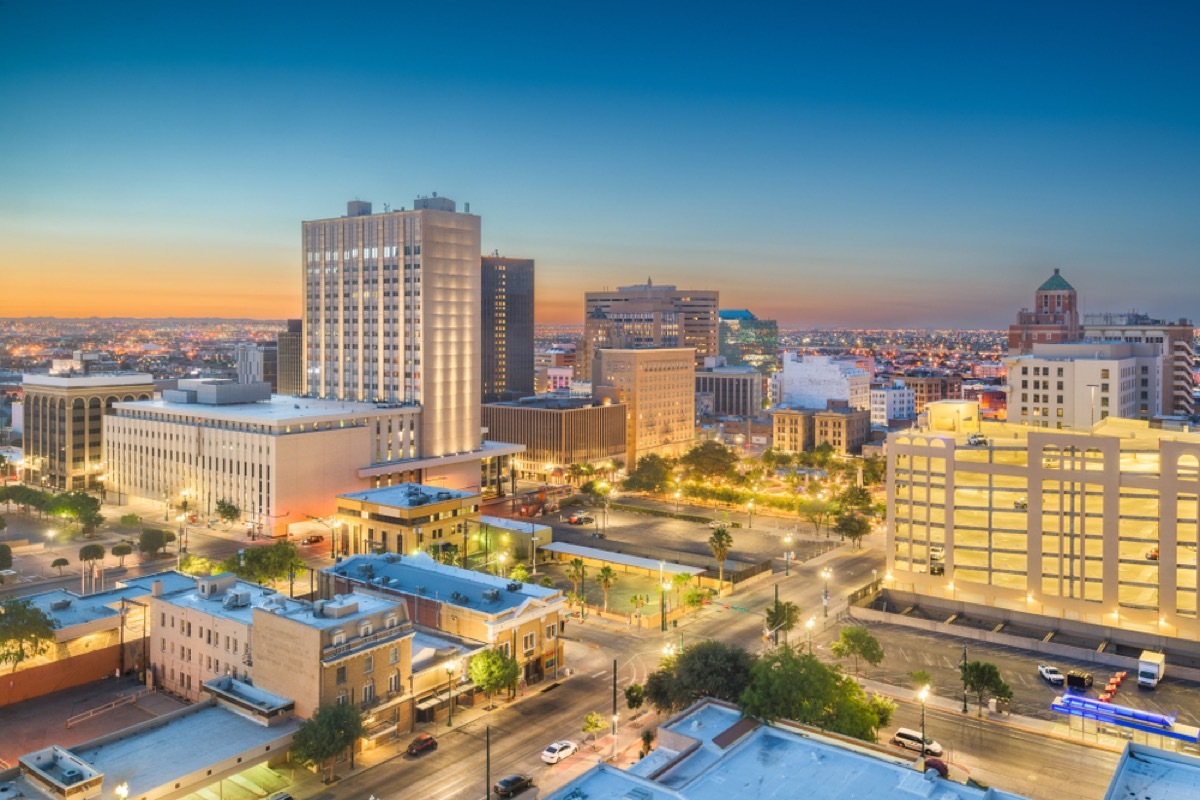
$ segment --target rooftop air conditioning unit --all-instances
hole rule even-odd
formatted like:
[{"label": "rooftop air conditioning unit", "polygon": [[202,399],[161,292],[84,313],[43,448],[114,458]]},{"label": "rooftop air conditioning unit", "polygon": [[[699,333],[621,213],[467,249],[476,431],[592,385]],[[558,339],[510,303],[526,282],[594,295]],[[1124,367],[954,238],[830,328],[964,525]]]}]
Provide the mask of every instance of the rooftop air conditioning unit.
[{"label": "rooftop air conditioning unit", "polygon": [[483,592],[483,596],[485,600],[491,601],[495,601],[499,600],[500,594],[498,589],[488,589]]},{"label": "rooftop air conditioning unit", "polygon": [[522,587],[522,583],[514,581],[507,584],[507,590],[511,592],[519,592]]},{"label": "rooftop air conditioning unit", "polygon": [[70,768],[62,771],[62,776],[64,784],[72,784],[81,780],[83,776],[81,771],[76,768]]}]

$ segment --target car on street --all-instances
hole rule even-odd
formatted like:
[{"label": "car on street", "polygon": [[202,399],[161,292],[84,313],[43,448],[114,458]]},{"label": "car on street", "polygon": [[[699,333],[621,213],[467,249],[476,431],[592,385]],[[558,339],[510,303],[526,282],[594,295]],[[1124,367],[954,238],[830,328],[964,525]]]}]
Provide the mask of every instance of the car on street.
[{"label": "car on street", "polygon": [[1021,499],[1014,501],[1014,510],[1028,510],[1028,502],[1026,498],[1021,498]]},{"label": "car on street", "polygon": [[511,797],[524,790],[533,786],[533,781],[532,776],[525,774],[512,774],[501,778],[496,782],[493,788],[494,792],[500,797]]},{"label": "car on street", "polygon": [[940,756],[944,750],[941,745],[928,737],[922,738],[920,732],[906,728],[899,728],[890,740],[892,744],[908,749],[921,752],[925,755]]},{"label": "car on street", "polygon": [[301,544],[305,545],[316,544],[324,541],[324,536],[319,534],[313,534],[302,539]]},{"label": "car on street", "polygon": [[578,525],[582,525],[594,523],[594,518],[585,514],[571,514],[567,520],[569,524]]},{"label": "car on street", "polygon": [[1093,682],[1093,677],[1091,673],[1079,670],[1071,670],[1066,675],[1066,683],[1068,687],[1079,689],[1086,689],[1092,686]]},{"label": "car on street", "polygon": [[420,734],[408,745],[407,752],[410,755],[415,756],[427,751],[437,750],[438,743],[435,737],[429,734]]},{"label": "car on street", "polygon": [[563,740],[552,743],[541,754],[541,758],[545,763],[552,764],[556,764],[577,752],[578,746],[575,742],[567,740]]},{"label": "car on street", "polygon": [[1150,560],[1159,560],[1159,546],[1155,546],[1146,553],[1146,558]]},{"label": "car on street", "polygon": [[1039,664],[1037,668],[1040,676],[1042,678],[1052,685],[1059,686],[1065,684],[1065,676],[1060,672],[1058,668],[1051,665],[1043,664]]}]

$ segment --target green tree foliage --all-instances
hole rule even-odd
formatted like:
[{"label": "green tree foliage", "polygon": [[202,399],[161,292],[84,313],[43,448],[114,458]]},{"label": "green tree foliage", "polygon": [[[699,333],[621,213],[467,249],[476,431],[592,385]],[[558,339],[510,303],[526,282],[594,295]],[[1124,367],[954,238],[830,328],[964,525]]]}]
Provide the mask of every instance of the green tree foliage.
[{"label": "green tree foliage", "polygon": [[919,689],[925,686],[932,686],[932,675],[927,671],[922,669],[908,673],[908,677],[912,681],[915,688]]},{"label": "green tree foliage", "polygon": [[50,496],[43,509],[48,514],[60,517],[79,523],[84,533],[91,533],[105,520],[99,512],[101,502],[96,498],[83,492],[67,492]]},{"label": "green tree foliage", "polygon": [[680,458],[679,463],[687,469],[690,476],[698,480],[710,480],[729,481],[736,478],[739,458],[734,452],[718,441],[708,440],[693,448]]},{"label": "green tree foliage", "polygon": [[128,543],[122,542],[112,546],[110,553],[119,559],[119,566],[123,568],[125,557],[133,553],[133,547]]},{"label": "green tree foliage", "polygon": [[569,563],[566,575],[572,586],[572,593],[579,594],[580,586],[586,579],[586,574],[587,570],[584,561],[580,558],[574,558]]},{"label": "green tree foliage", "polygon": [[454,566],[459,564],[460,558],[460,550],[458,545],[452,542],[436,542],[429,545],[427,549],[428,554],[437,562],[441,564]]},{"label": "green tree foliage", "polygon": [[130,513],[121,516],[119,522],[119,523],[122,528],[131,530],[137,528],[141,523],[141,517],[134,513]]},{"label": "green tree foliage", "polygon": [[13,557],[11,548],[9,545],[0,543],[0,569],[6,570],[11,569],[13,562]]},{"label": "green tree foliage", "polygon": [[62,569],[70,565],[68,559],[62,557],[58,557],[52,561],[51,566],[53,568],[57,568],[61,577],[62,574]]},{"label": "green tree foliage", "polygon": [[690,586],[693,576],[685,572],[680,572],[673,575],[671,579],[671,583],[675,593],[676,604],[680,604],[681,592]]},{"label": "green tree foliage", "polygon": [[660,669],[648,678],[646,686],[646,699],[659,710],[680,710],[701,697],[712,697],[735,703],[746,687],[755,658],[743,648],[715,640],[705,640],[688,646],[674,658],[664,660]]},{"label": "green tree foliage", "polygon": [[220,564],[207,558],[191,553],[189,553],[180,560],[179,571],[189,575],[198,576],[209,576],[220,570]]},{"label": "green tree foliage", "polygon": [[884,659],[884,651],[877,639],[863,626],[849,626],[841,629],[839,636],[831,645],[831,652],[837,658],[841,659],[849,657],[853,659],[856,680],[859,673],[859,663],[860,659],[873,666],[877,666]]},{"label": "green tree foliage", "polygon": [[897,707],[896,702],[890,698],[874,692],[870,697],[868,703],[878,722],[877,728],[884,728],[890,725],[892,718]]},{"label": "green tree foliage", "polygon": [[607,611],[609,602],[609,592],[612,587],[618,580],[618,574],[610,565],[605,565],[599,569],[596,575],[596,581],[601,588],[603,593],[604,603],[604,610]]},{"label": "green tree foliage", "polygon": [[832,503],[818,498],[797,500],[797,512],[807,521],[814,526],[814,530],[819,533],[822,527],[827,525],[833,512]]},{"label": "green tree foliage", "polygon": [[881,456],[871,456],[863,459],[863,482],[865,486],[874,486],[882,484],[886,478],[886,459]]},{"label": "green tree foliage", "polygon": [[659,713],[668,713],[675,707],[676,699],[674,691],[676,686],[673,675],[664,664],[663,668],[648,675],[644,688],[645,700]]},{"label": "green tree foliage", "polygon": [[622,484],[623,489],[631,491],[644,491],[655,492],[664,491],[671,481],[674,464],[671,460],[655,454],[651,454],[638,459],[635,468],[628,476]]},{"label": "green tree foliage", "polygon": [[162,530],[153,528],[144,528],[139,536],[137,546],[140,552],[154,556],[159,556],[167,543],[166,532]]},{"label": "green tree foliage", "polygon": [[93,543],[82,546],[79,551],[79,560],[86,564],[103,559],[106,555],[106,551],[103,545]]},{"label": "green tree foliage", "polygon": [[748,686],[741,696],[739,704],[745,715],[765,720],[788,719],[868,741],[874,741],[879,728],[888,723],[879,716],[885,709],[868,700],[858,684],[840,673],[837,669],[802,651],[786,645],[767,653],[753,665]]},{"label": "green tree foliage", "polygon": [[230,522],[235,521],[239,518],[241,513],[240,508],[230,501],[223,499],[216,500],[216,511],[219,518],[226,522]]},{"label": "green tree foliage", "polygon": [[856,549],[860,546],[862,538],[870,533],[871,527],[869,521],[859,513],[852,512],[840,514],[834,524],[834,532],[838,533],[843,539],[849,540]]},{"label": "green tree foliage", "polygon": [[964,685],[968,690],[976,694],[980,713],[982,715],[984,706],[990,697],[995,697],[1001,699],[1012,699],[1012,690],[1002,678],[997,666],[993,663],[980,661],[971,661],[959,665]]},{"label": "green tree foliage", "polygon": [[637,683],[633,683],[625,688],[624,693],[625,699],[629,710],[636,712],[645,703],[645,691],[643,686]]},{"label": "green tree foliage", "polygon": [[508,578],[513,581],[524,583],[528,583],[530,578],[529,568],[522,562],[517,562],[509,572]]},{"label": "green tree foliage", "polygon": [[866,488],[853,485],[844,490],[836,497],[839,507],[844,511],[853,510],[865,512],[871,508],[873,501],[871,494]]},{"label": "green tree foliage", "polygon": [[724,564],[732,547],[733,543],[732,538],[727,529],[723,526],[715,529],[708,540],[708,544],[711,551],[718,564],[719,572],[719,581],[723,583]]},{"label": "green tree foliage", "polygon": [[586,736],[594,736],[605,730],[609,724],[600,713],[594,711],[588,713],[583,720],[582,731]]},{"label": "green tree foliage", "polygon": [[312,718],[301,725],[294,736],[291,748],[292,757],[302,763],[329,770],[328,780],[332,780],[334,761],[341,754],[352,748],[365,731],[361,708],[356,704],[345,703],[320,707]]},{"label": "green tree foliage", "polygon": [[40,609],[29,600],[15,598],[0,602],[0,664],[11,664],[13,673],[22,662],[45,652],[54,640],[54,626],[52,620]]},{"label": "green tree foliage", "polygon": [[772,604],[765,609],[765,619],[767,630],[772,631],[779,630],[783,632],[785,644],[787,640],[787,634],[799,624],[801,613],[800,609],[793,601],[781,601],[778,605]]},{"label": "green tree foliage", "polygon": [[539,581],[539,585],[546,588],[554,588],[554,583],[553,578],[548,575],[546,575]]},{"label": "green tree foliage", "polygon": [[517,683],[520,669],[516,659],[500,651],[490,649],[484,650],[472,657],[468,667],[469,678],[477,687],[484,690],[490,703],[492,692],[502,689],[512,689]]},{"label": "green tree foliage", "polygon": [[684,594],[683,599],[684,604],[691,610],[695,610],[701,607],[710,596],[710,590],[696,586],[690,586]]},{"label": "green tree foliage", "polygon": [[278,541],[271,545],[262,547],[250,547],[244,550],[240,559],[236,554],[222,563],[222,570],[234,573],[243,579],[257,583],[267,583],[287,579],[291,572],[298,576],[304,573],[307,568],[295,545],[286,541]]}]

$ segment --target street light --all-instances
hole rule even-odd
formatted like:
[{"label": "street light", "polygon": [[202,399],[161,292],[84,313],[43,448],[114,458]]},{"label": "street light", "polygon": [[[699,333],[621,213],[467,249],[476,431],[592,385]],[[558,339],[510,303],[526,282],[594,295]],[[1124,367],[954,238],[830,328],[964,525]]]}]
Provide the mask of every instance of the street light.
[{"label": "street light", "polygon": [[667,616],[665,605],[666,592],[669,587],[668,583],[665,580],[660,582],[660,614],[661,632],[666,632],[667,628],[666,620]]},{"label": "street light", "polygon": [[929,694],[929,686],[925,685],[919,690],[918,695],[921,705],[921,730],[922,752],[922,765],[924,768],[924,761],[926,753],[926,716],[925,714],[926,704]]},{"label": "street light", "polygon": [[120,800],[127,800],[129,793],[129,787],[127,782],[123,782],[114,787],[114,792],[119,799]]},{"label": "street light", "polygon": [[790,548],[793,542],[793,538],[790,533],[784,538],[785,546],[785,576],[790,575],[790,564],[791,552]]},{"label": "street light", "polygon": [[824,586],[822,595],[823,605],[824,617],[828,619],[829,601],[829,580],[833,572],[827,567],[822,570],[820,574],[824,581]]},{"label": "street light", "polygon": [[504,577],[505,571],[505,562],[507,557],[507,553],[500,553],[498,556],[499,567],[499,571],[500,577]]},{"label": "street light", "polygon": [[812,655],[812,636],[815,623],[815,617],[811,617],[806,621],[806,626],[808,634],[808,649],[809,655]]},{"label": "street light", "polygon": [[452,721],[454,700],[453,693],[453,674],[458,671],[459,665],[457,659],[452,659],[445,667],[448,678],[448,718],[447,727],[452,727]]},{"label": "street light", "polygon": [[748,522],[748,528],[752,528],[753,526],[754,503],[753,499],[748,502],[748,513],[749,517]]},{"label": "street light", "polygon": [[675,510],[677,514],[680,509],[680,500],[682,495],[680,490],[676,490],[674,494],[675,506]]}]

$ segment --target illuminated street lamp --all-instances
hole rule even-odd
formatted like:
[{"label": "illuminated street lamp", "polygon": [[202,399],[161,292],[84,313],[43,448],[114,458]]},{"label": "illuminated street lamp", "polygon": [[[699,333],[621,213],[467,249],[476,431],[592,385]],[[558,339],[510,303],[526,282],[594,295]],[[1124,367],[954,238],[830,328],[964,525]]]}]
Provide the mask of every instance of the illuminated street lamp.
[{"label": "illuminated street lamp", "polygon": [[820,574],[824,581],[824,586],[822,596],[823,603],[824,617],[828,619],[829,599],[829,580],[833,572],[827,567],[822,570]]},{"label": "illuminated street lamp", "polygon": [[675,510],[677,514],[680,509],[680,500],[682,495],[680,490],[676,490],[674,494],[675,504]]},{"label": "illuminated street lamp", "polygon": [[748,528],[752,528],[753,526],[754,503],[753,499],[748,502],[748,513],[749,517],[748,524]]},{"label": "illuminated street lamp", "polygon": [[666,619],[667,617],[665,606],[666,593],[670,585],[665,581],[660,582],[660,625],[661,631],[665,633],[667,629]]},{"label": "illuminated street lamp", "polygon": [[502,553],[498,555],[499,569],[499,573],[502,578],[505,574],[505,564],[507,557],[507,553]]},{"label": "illuminated street lamp", "polygon": [[811,617],[806,621],[806,626],[808,633],[808,649],[809,655],[812,655],[812,635],[815,624],[815,617]]},{"label": "illuminated street lamp", "polygon": [[452,719],[454,702],[453,689],[453,677],[459,668],[459,663],[457,659],[453,659],[447,663],[445,668],[448,678],[448,718],[447,727],[452,727]]},{"label": "illuminated street lamp", "polygon": [[785,546],[785,576],[789,576],[790,572],[791,546],[793,542],[793,538],[790,533],[784,538]]},{"label": "illuminated street lamp", "polygon": [[917,694],[921,704],[921,730],[922,752],[922,764],[924,767],[924,760],[926,753],[926,716],[925,714],[926,704],[929,694],[929,685],[924,685]]}]

